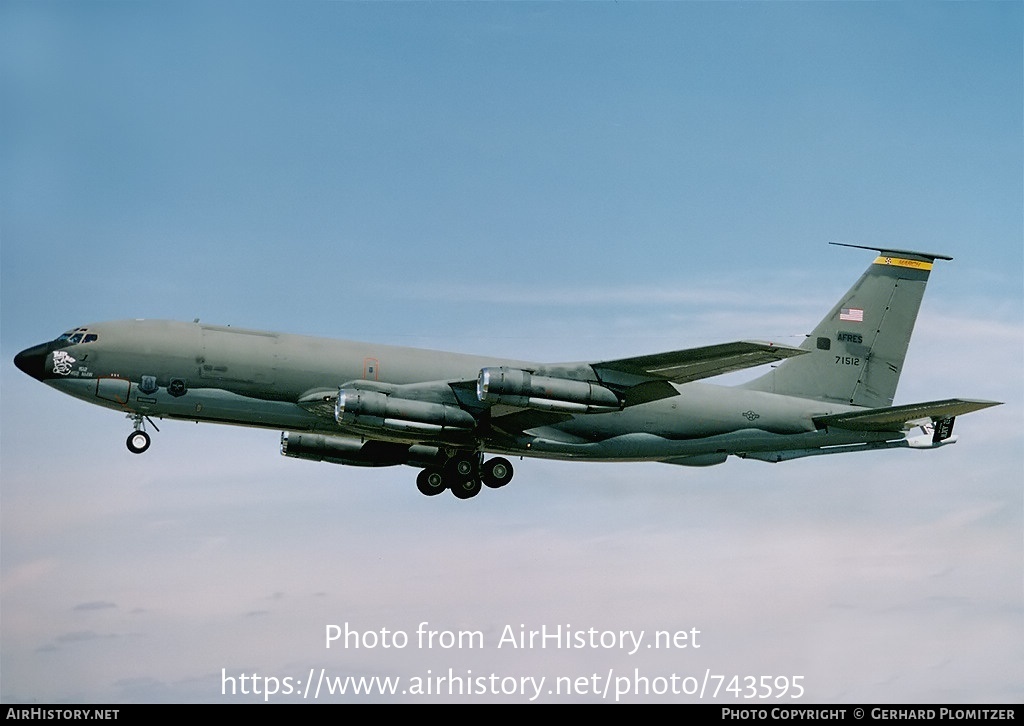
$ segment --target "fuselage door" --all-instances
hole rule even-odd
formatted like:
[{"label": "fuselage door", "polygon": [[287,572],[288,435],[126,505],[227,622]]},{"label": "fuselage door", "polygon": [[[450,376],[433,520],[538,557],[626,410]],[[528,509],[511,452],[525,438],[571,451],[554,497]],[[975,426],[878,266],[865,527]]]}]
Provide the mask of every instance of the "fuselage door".
[{"label": "fuselage door", "polygon": [[368,358],[364,358],[364,364],[363,379],[375,381],[379,380],[379,359],[366,357]]}]

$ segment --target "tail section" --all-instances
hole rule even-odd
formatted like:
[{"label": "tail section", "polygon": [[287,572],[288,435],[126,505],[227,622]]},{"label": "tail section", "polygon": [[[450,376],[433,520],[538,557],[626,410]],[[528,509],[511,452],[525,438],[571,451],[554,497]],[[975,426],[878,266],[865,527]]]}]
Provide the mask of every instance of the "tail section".
[{"label": "tail section", "polygon": [[893,401],[911,335],[931,269],[936,259],[951,260],[948,256],[921,252],[843,245],[879,251],[879,255],[800,347],[810,353],[787,360],[767,374],[746,384],[747,388],[832,402],[875,408],[890,406]]}]

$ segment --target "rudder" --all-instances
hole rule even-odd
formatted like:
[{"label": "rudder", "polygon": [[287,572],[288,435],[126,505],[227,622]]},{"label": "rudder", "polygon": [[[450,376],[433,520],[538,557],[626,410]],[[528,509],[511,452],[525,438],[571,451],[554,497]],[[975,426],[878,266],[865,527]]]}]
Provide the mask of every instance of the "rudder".
[{"label": "rudder", "polygon": [[930,271],[936,259],[951,260],[948,256],[928,253],[831,243],[877,251],[879,255],[800,347],[811,353],[787,360],[767,374],[745,384],[746,388],[831,402],[876,408],[890,406],[894,398],[906,353]]}]

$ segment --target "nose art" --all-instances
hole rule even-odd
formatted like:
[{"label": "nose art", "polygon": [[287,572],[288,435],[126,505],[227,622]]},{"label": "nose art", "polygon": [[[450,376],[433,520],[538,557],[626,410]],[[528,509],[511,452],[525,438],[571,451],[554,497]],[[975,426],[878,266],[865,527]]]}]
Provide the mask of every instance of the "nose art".
[{"label": "nose art", "polygon": [[45,375],[44,367],[49,350],[49,344],[41,344],[29,348],[17,354],[13,360],[18,369],[30,376],[40,381],[44,379]]}]

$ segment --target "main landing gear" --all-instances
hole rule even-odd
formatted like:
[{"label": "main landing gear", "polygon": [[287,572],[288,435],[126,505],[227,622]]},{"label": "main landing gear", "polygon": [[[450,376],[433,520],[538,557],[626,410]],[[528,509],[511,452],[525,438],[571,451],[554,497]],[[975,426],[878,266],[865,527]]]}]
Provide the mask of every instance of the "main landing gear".
[{"label": "main landing gear", "polygon": [[135,454],[140,454],[145,452],[151,445],[151,437],[145,430],[145,422],[148,421],[152,425],[155,430],[159,432],[158,428],[152,420],[140,414],[129,414],[128,418],[133,421],[134,430],[128,437],[126,441],[126,445],[129,451]]},{"label": "main landing gear", "polygon": [[505,486],[512,479],[514,471],[511,462],[501,457],[496,457],[484,462],[482,453],[460,453],[449,458],[441,468],[427,468],[421,471],[417,477],[417,487],[422,494],[432,496],[449,489],[456,498],[468,499],[477,495],[485,484],[488,488],[499,488]]}]

